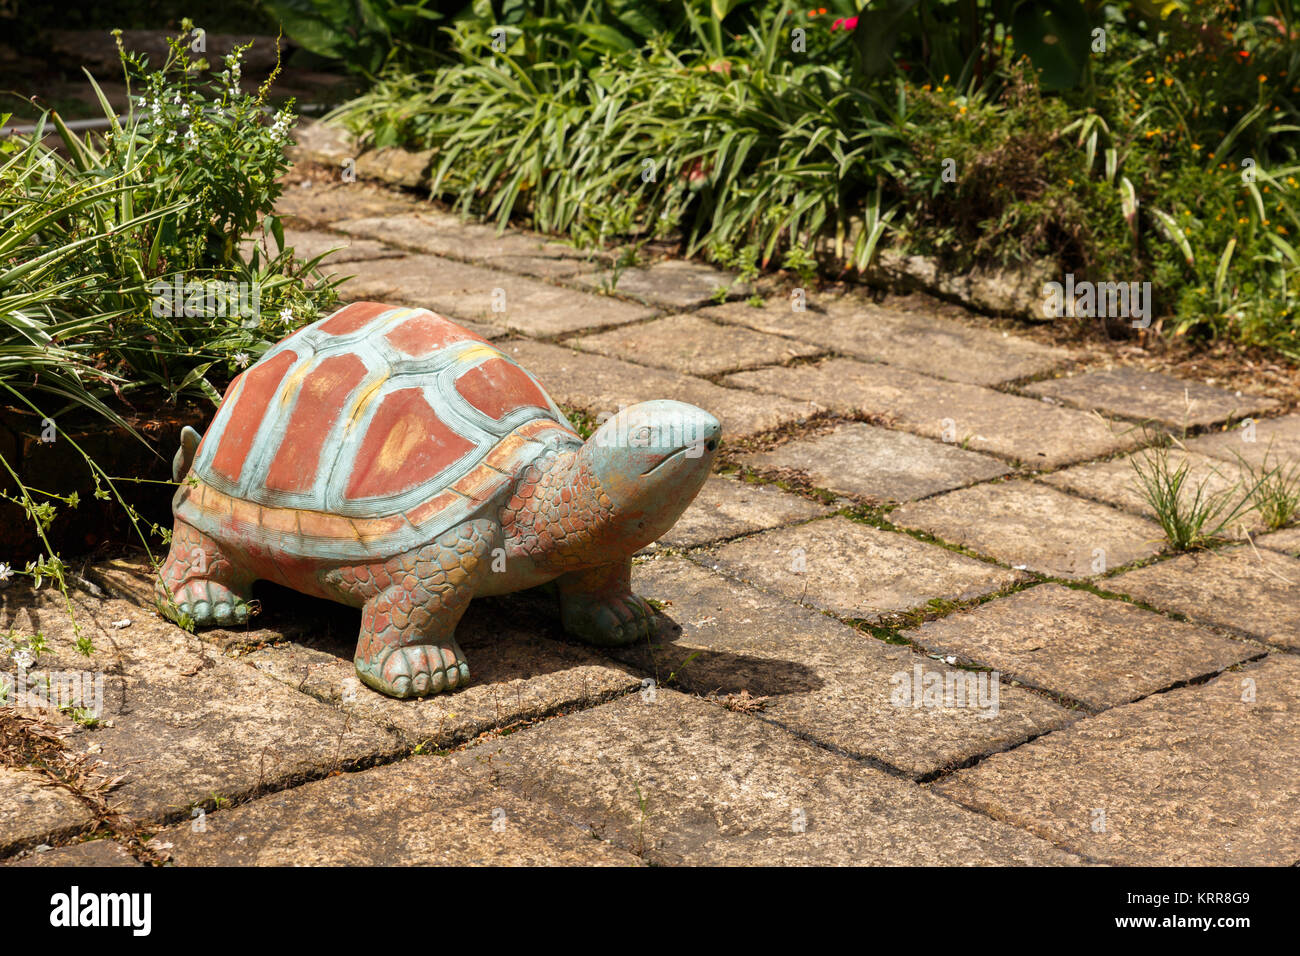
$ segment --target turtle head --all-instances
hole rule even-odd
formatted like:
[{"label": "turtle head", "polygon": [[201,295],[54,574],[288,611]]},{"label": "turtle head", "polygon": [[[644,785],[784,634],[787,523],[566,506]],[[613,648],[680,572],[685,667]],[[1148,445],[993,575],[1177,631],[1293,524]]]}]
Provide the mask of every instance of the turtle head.
[{"label": "turtle head", "polygon": [[668,400],[657,400],[626,407],[605,421],[586,442],[581,453],[613,504],[614,520],[610,530],[617,536],[618,547],[632,553],[654,541],[671,528],[701,488],[710,471],[719,444],[721,427],[716,417],[692,405]]}]

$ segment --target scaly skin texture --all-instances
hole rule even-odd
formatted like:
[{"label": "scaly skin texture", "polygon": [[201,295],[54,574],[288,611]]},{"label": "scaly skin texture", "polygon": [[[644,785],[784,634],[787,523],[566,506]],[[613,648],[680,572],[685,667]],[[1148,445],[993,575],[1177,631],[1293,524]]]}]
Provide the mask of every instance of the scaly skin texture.
[{"label": "scaly skin texture", "polygon": [[453,634],[483,575],[489,572],[489,553],[501,540],[496,522],[481,519],[465,523],[431,544],[393,558],[382,564],[339,567],[321,574],[322,583],[345,603],[363,605],[361,628],[354,660],[360,680],[382,693],[399,698],[414,697],[455,689],[469,680],[469,666]]},{"label": "scaly skin texture", "polygon": [[253,576],[233,563],[217,542],[185,523],[177,521],[174,526],[169,554],[161,569],[156,591],[160,605],[167,611],[173,603],[179,615],[186,615],[197,625],[243,624],[248,618]]},{"label": "scaly skin texture", "polygon": [[[526,556],[540,568],[559,573],[558,582],[563,626],[569,634],[593,644],[613,647],[649,637],[653,630],[654,612],[646,602],[632,593],[630,582],[631,553],[637,549],[621,547],[613,532],[614,506],[587,462],[575,451],[550,453],[526,469],[516,492],[500,513],[508,558]],[[612,563],[593,564],[593,555],[617,558]]]},{"label": "scaly skin texture", "polygon": [[613,505],[585,461],[574,451],[548,453],[526,468],[515,493],[499,512],[508,558],[527,556],[539,567],[558,572],[590,565],[592,549],[613,518]]}]

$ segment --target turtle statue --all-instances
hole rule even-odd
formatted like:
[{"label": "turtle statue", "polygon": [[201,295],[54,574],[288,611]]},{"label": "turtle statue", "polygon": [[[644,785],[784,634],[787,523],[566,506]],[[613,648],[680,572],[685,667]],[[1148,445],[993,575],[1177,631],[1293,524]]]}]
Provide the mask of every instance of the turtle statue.
[{"label": "turtle statue", "polygon": [[266,580],[363,610],[354,664],[362,682],[394,698],[423,696],[464,686],[470,671],[453,632],[472,597],[510,593],[555,581],[565,631],[598,646],[626,644],[651,633],[653,611],[630,587],[631,557],[671,528],[708,476],[721,429],[716,418],[691,405],[660,399],[623,408],[583,441],[535,378],[488,341],[434,312],[359,301],[289,335],[231,383],[205,435],[186,428],[175,462],[174,530],[156,590],[164,614],[199,625],[231,625],[247,621],[253,581]]}]

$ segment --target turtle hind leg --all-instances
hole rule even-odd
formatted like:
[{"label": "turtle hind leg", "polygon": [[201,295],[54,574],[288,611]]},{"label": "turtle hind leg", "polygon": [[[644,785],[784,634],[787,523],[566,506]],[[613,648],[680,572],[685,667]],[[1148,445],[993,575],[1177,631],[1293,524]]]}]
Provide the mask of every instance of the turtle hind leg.
[{"label": "turtle hind leg", "polygon": [[425,696],[461,687],[469,680],[469,665],[453,634],[482,578],[490,571],[489,552],[501,539],[498,524],[484,518],[465,523],[434,542],[367,569],[373,592],[363,606],[361,629],[355,657],[358,676],[367,685],[387,695],[401,698]]},{"label": "turtle hind leg", "polygon": [[158,606],[165,616],[179,620],[183,615],[197,625],[242,624],[248,620],[253,575],[236,565],[216,541],[179,519],[174,526],[169,554],[161,568],[155,590]]}]

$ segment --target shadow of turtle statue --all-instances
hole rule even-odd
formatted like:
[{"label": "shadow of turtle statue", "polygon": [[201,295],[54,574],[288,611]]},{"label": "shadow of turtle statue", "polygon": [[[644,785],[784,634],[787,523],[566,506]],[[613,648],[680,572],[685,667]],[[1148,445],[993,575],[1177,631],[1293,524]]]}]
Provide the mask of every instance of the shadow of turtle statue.
[{"label": "shadow of turtle statue", "polygon": [[621,409],[584,442],[534,377],[484,339],[431,311],[358,302],[293,333],[232,382],[205,436],[186,428],[175,462],[174,532],[156,593],[164,614],[199,625],[238,624],[246,620],[253,581],[266,580],[363,610],[355,660],[358,676],[370,687],[394,697],[424,696],[465,685],[469,666],[453,634],[472,597],[505,594],[555,581],[564,630],[586,643],[625,645],[652,633],[654,611],[630,589],[631,556],[671,528],[705,482],[718,446],[721,426],[713,416],[691,405],[662,399]]}]

